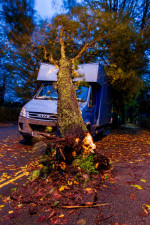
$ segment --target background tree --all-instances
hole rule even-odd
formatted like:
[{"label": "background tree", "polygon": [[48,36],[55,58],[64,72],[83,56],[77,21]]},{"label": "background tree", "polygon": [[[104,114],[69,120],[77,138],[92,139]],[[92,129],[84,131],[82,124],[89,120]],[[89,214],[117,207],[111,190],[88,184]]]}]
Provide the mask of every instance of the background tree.
[{"label": "background tree", "polygon": [[[34,39],[33,38],[33,33],[36,25],[34,15],[34,9],[33,11],[34,4],[34,0],[14,0],[16,1],[5,0],[2,5],[1,14],[3,18],[3,22],[4,26],[3,31],[7,40],[4,43],[5,47],[3,50],[6,59],[3,65],[6,69],[8,75],[9,73],[9,78],[6,80],[10,81],[13,80],[14,85],[14,89],[18,97],[27,100],[33,96],[37,87],[36,80],[39,64],[40,59],[38,59],[37,54],[37,50],[33,46]],[[4,72],[3,76],[7,74]],[[2,44],[2,38],[1,42]],[[7,48],[7,53],[6,51]]]},{"label": "background tree", "polygon": [[[0,105],[2,105],[4,101],[4,98],[6,86],[6,76],[4,63],[5,61],[5,53],[4,49],[5,47],[4,43],[1,42],[0,45],[0,57],[1,55],[0,60]],[[5,41],[4,40],[4,38],[2,34],[0,36],[1,40]]]},{"label": "background tree", "polygon": [[16,46],[20,47],[26,43],[30,43],[31,39],[31,35],[34,29],[34,9],[33,11],[34,0],[17,0],[13,1],[9,0],[4,0],[4,2],[2,6],[3,7],[3,11],[2,11],[4,18],[5,21],[8,26],[8,28],[6,31],[9,41],[13,42]]},{"label": "background tree", "polygon": [[[148,21],[148,13],[147,9],[149,6],[148,1],[143,2],[139,1],[118,1],[114,0],[106,1],[98,1],[100,2],[92,1],[88,1],[90,6],[103,22],[102,25],[102,29],[104,29],[107,34],[106,38],[100,40],[98,49],[101,59],[104,63],[107,74],[112,87],[113,95],[113,99],[114,111],[117,111],[122,117],[124,122],[124,118],[125,104],[129,102],[131,98],[134,98],[142,86],[142,76],[146,71],[147,65],[149,61],[147,56],[149,47],[149,39],[148,28],[144,26],[144,21]],[[141,9],[143,10],[141,13]]]}]

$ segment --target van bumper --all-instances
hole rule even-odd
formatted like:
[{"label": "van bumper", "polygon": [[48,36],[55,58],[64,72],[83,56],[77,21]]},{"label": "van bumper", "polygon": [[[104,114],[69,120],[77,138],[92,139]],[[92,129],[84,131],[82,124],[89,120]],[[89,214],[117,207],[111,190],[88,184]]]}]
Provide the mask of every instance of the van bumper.
[{"label": "van bumper", "polygon": [[57,122],[46,121],[30,119],[20,116],[19,115],[18,123],[18,127],[20,134],[24,137],[41,137],[41,133],[42,134],[46,133],[45,129],[47,128],[45,127],[52,127],[52,132],[51,132],[52,134],[56,133],[57,129]]}]

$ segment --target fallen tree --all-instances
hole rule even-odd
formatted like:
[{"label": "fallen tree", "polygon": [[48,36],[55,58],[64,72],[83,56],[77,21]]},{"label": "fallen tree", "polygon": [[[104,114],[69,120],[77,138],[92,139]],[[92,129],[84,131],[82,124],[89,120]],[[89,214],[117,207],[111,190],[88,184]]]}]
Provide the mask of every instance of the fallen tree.
[{"label": "fallen tree", "polygon": [[[90,156],[92,161],[94,170],[100,170],[101,168],[100,164],[103,162],[105,168],[108,168],[109,164],[108,159],[96,151],[96,146],[93,142],[93,139],[86,126],[84,123],[79,107],[73,82],[73,79],[76,74],[75,70],[77,67],[78,62],[84,53],[95,46],[101,38],[105,36],[102,31],[98,29],[98,25],[99,21],[96,15],[90,13],[86,7],[76,7],[71,14],[60,15],[55,17],[50,25],[50,29],[48,35],[45,39],[43,46],[44,53],[43,51],[45,61],[55,65],[58,69],[57,85],[58,97],[58,103],[57,107],[58,117],[58,127],[61,138],[55,138],[47,136],[44,140],[47,144],[46,152],[50,156],[49,160],[59,162],[58,167],[66,168],[66,164],[70,164],[78,157],[78,162],[84,161],[85,158]],[[52,154],[52,149],[54,150],[55,154]],[[46,160],[51,169],[50,163]]]}]

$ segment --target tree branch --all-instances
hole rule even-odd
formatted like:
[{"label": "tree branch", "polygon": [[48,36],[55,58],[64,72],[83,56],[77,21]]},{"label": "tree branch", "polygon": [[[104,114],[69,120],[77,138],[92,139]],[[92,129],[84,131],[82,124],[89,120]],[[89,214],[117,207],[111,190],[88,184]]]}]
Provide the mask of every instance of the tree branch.
[{"label": "tree branch", "polygon": [[[80,57],[81,59],[82,54],[90,47],[101,38],[98,36],[91,41],[92,42],[86,43],[85,44],[78,54],[72,59],[73,62],[79,59]],[[105,35],[102,35],[104,36],[101,36],[102,39]]]},{"label": "tree branch", "polygon": [[65,58],[65,46],[63,38],[63,29],[61,29],[60,32],[60,38],[61,52],[61,58]]}]

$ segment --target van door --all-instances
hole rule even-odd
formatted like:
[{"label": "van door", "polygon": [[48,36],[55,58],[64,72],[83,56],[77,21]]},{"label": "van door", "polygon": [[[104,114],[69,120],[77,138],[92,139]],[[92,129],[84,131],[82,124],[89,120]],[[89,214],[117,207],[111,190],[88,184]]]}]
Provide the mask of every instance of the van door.
[{"label": "van door", "polygon": [[91,89],[89,101],[88,106],[89,118],[91,125],[95,125],[96,123],[97,118],[96,103],[96,93],[93,89],[93,87],[91,87]]}]

